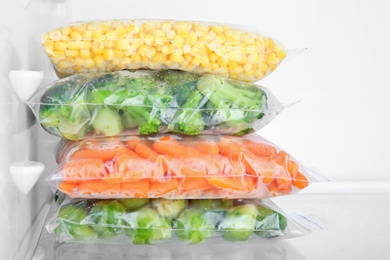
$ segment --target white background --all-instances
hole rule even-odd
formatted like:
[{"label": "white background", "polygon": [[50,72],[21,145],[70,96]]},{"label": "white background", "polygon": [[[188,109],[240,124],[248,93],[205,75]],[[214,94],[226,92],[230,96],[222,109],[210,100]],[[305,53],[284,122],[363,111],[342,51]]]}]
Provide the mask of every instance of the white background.
[{"label": "white background", "polygon": [[[12,30],[15,45],[21,60],[19,66],[23,69],[35,69],[43,67],[36,57],[43,56],[36,40],[43,31],[70,22],[80,20],[114,18],[146,18],[200,20],[245,25],[274,36],[290,50],[309,49],[304,54],[294,56],[282,63],[278,69],[259,83],[269,88],[284,104],[300,100],[301,102],[285,109],[276,119],[263,129],[259,133],[293,155],[299,160],[334,181],[363,181],[374,180],[379,181],[390,180],[388,164],[390,141],[390,126],[389,122],[390,110],[389,66],[390,52],[390,18],[386,1],[374,0],[308,1],[199,0],[195,1],[153,0],[54,0],[34,0],[22,16],[17,16],[20,6],[16,1],[0,0],[4,3],[0,18],[6,26]],[[29,34],[29,49],[21,48],[26,45],[25,34]],[[22,23],[30,17],[30,22]]]}]

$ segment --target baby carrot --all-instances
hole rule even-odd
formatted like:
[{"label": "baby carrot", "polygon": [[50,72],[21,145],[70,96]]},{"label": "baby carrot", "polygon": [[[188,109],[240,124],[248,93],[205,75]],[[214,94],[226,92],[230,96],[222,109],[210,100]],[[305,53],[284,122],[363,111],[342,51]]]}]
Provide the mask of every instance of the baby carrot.
[{"label": "baby carrot", "polygon": [[163,138],[159,138],[161,139],[155,141],[152,146],[154,151],[155,151],[160,154],[169,155],[173,157],[180,158],[192,158],[201,157],[202,153],[201,153],[194,149],[190,147],[187,147],[181,144],[176,140],[171,138],[167,140]]},{"label": "baby carrot", "polygon": [[242,141],[244,146],[250,151],[257,156],[261,156],[272,157],[276,155],[277,154],[277,150],[276,148],[272,146],[267,144],[254,142],[248,139],[245,139]]},{"label": "baby carrot", "polygon": [[153,162],[155,162],[159,156],[156,152],[143,143],[141,142],[139,142],[135,147],[135,152],[142,157],[148,159]]},{"label": "baby carrot", "polygon": [[249,176],[210,176],[206,178],[209,182],[209,183],[218,188],[223,189],[229,189],[237,191],[250,192],[251,192],[256,189],[256,185],[257,179]]},{"label": "baby carrot", "polygon": [[210,184],[204,177],[186,177],[180,182],[180,186],[179,190],[182,192],[185,192],[198,190],[199,191],[204,191],[208,192],[208,191],[216,189],[216,187],[215,186]]},{"label": "baby carrot", "polygon": [[145,179],[144,179],[133,182],[124,182],[120,184],[120,192],[124,195],[129,197],[140,198],[146,198],[148,197],[149,187],[149,180]]},{"label": "baby carrot", "polygon": [[63,166],[62,171],[62,175],[65,180],[69,180],[71,181],[78,180],[99,179],[106,174],[105,167],[103,161],[99,159],[85,159],[83,160],[70,160]]},{"label": "baby carrot", "polygon": [[201,153],[212,155],[218,155],[219,153],[219,148],[217,144],[215,142],[211,141],[196,140],[192,142],[188,142],[186,145],[195,149]]},{"label": "baby carrot", "polygon": [[168,179],[160,180],[154,180],[149,182],[149,195],[154,198],[156,198],[169,193],[177,190],[179,186],[178,182],[176,178],[166,178]]},{"label": "baby carrot", "polygon": [[61,191],[69,196],[71,196],[74,191],[75,187],[76,189],[78,185],[79,184],[74,182],[68,181],[64,181],[62,182],[61,182],[58,188]]},{"label": "baby carrot", "polygon": [[140,143],[140,138],[136,136],[133,137],[133,136],[128,140],[126,141],[127,147],[132,150],[134,150],[137,144]]},{"label": "baby carrot", "polygon": [[103,180],[88,180],[90,181],[85,181],[80,184],[78,188],[83,194],[90,195],[98,194],[101,195],[112,195],[117,194],[119,193],[120,185],[119,183],[113,183],[107,182]]}]

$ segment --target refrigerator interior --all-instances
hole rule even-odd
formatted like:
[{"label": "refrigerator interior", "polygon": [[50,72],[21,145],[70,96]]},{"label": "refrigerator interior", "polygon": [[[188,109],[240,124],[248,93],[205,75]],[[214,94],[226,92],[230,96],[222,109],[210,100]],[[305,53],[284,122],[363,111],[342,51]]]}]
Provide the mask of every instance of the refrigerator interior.
[{"label": "refrigerator interior", "polygon": [[[390,21],[380,1],[326,1],[308,1],[269,3],[261,1],[252,9],[252,1],[233,1],[187,1],[63,0],[3,0],[0,12],[0,126],[0,233],[0,254],[2,259],[75,259],[75,253],[79,254],[77,259],[98,259],[113,252],[113,260],[128,257],[139,259],[258,259],[260,255],[267,259],[323,259],[340,256],[347,258],[353,255],[358,259],[367,259],[368,254],[361,251],[365,243],[372,243],[377,259],[384,259],[384,241],[389,238],[389,227],[379,225],[380,217],[390,214],[389,194],[390,190],[387,159],[390,142],[388,117],[390,108],[386,66],[390,57],[388,32]],[[292,104],[260,133],[330,179],[330,183],[317,183],[297,195],[276,198],[275,202],[289,209],[307,210],[319,219],[324,229],[303,238],[258,245],[218,245],[137,247],[136,252],[123,245],[110,246],[54,244],[53,238],[46,233],[44,224],[52,206],[52,192],[44,179],[56,168],[54,153],[59,138],[46,133],[39,124],[25,102],[34,89],[57,79],[49,60],[41,49],[39,38],[42,33],[70,22],[108,18],[134,18],[200,20],[247,25],[267,31],[283,42],[291,49],[302,53],[288,60],[262,82],[287,104]],[[362,206],[367,209],[365,217],[355,219]],[[351,242],[335,242],[346,232]],[[28,179],[25,174],[31,171],[35,173],[36,179]],[[324,243],[335,238],[334,242],[321,246],[314,242]],[[372,242],[370,237],[378,238],[377,242]],[[337,218],[330,213],[338,211]],[[324,250],[320,256],[317,250]],[[12,70],[16,76],[10,77]]]}]

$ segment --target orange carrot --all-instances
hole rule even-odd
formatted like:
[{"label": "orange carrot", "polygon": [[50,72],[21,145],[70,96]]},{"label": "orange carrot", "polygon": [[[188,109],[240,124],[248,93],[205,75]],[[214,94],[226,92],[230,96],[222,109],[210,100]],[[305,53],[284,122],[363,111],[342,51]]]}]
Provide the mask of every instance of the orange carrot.
[{"label": "orange carrot", "polygon": [[149,180],[145,179],[143,179],[138,181],[132,182],[124,182],[120,184],[120,190],[123,195],[136,198],[146,198],[148,197],[149,187]]},{"label": "orange carrot", "polygon": [[289,154],[284,151],[280,151],[276,154],[275,159],[275,161],[279,164],[285,167],[287,166],[289,159]]},{"label": "orange carrot", "polygon": [[212,155],[218,155],[219,153],[219,148],[217,144],[215,142],[211,141],[196,140],[192,142],[188,142],[186,145],[195,149],[201,153]]},{"label": "orange carrot", "polygon": [[106,174],[104,164],[102,160],[98,159],[86,159],[84,160],[71,160],[65,164],[62,169],[62,173],[64,180],[74,181],[75,180],[99,179]]},{"label": "orange carrot", "polygon": [[120,188],[120,184],[118,183],[113,183],[107,182],[103,180],[88,180],[90,181],[85,181],[79,185],[79,189],[83,194],[88,195],[100,194],[101,195],[113,195],[119,193]]},{"label": "orange carrot", "polygon": [[164,138],[160,138],[160,139],[155,141],[152,146],[154,151],[160,154],[167,155],[178,158],[192,158],[201,157],[202,153],[199,152],[193,148],[184,146],[185,145],[179,144],[181,143],[176,140],[171,138],[168,139]]},{"label": "orange carrot", "polygon": [[142,158],[135,153],[134,153],[136,157],[130,156],[127,154],[121,154],[117,156],[114,162],[114,166],[113,169],[107,177],[109,179],[111,178],[116,179],[114,178],[126,179],[126,181],[131,181],[129,180],[135,181],[140,179],[144,177],[144,167],[141,168],[143,169],[138,169],[140,164],[139,162],[144,160]]},{"label": "orange carrot", "polygon": [[308,179],[301,173],[299,172],[297,172],[292,181],[292,184],[296,187],[300,189],[303,189],[307,187],[309,183]]},{"label": "orange carrot", "polygon": [[251,192],[256,189],[257,178],[252,177],[248,176],[210,176],[206,178],[209,182],[209,183],[218,188],[223,189],[229,189],[237,191],[250,192]]},{"label": "orange carrot", "polygon": [[181,170],[181,174],[187,177],[202,177],[206,176],[206,173],[203,171],[196,171],[187,167],[182,167]]},{"label": "orange carrot", "polygon": [[273,157],[274,156],[277,154],[277,149],[274,147],[270,145],[262,143],[257,143],[253,141],[248,139],[245,139],[242,141],[244,146],[250,151],[256,155],[259,156]]},{"label": "orange carrot", "polygon": [[210,184],[204,177],[186,177],[180,182],[180,186],[179,190],[182,192],[186,192],[196,190],[200,191],[198,190],[204,191],[208,193],[211,190],[213,190],[217,188],[215,186]]},{"label": "orange carrot", "polygon": [[135,150],[136,153],[142,157],[148,159],[153,162],[155,162],[159,156],[158,153],[157,153],[146,145],[146,144],[140,142],[140,143],[137,144],[134,150]]},{"label": "orange carrot", "polygon": [[127,140],[126,143],[128,148],[132,150],[134,150],[137,144],[140,143],[140,138],[136,136],[132,136],[131,139]]},{"label": "orange carrot", "polygon": [[71,196],[74,191],[75,187],[76,189],[78,185],[78,183],[69,181],[65,181],[61,182],[58,188],[61,191],[69,196]]},{"label": "orange carrot", "polygon": [[179,186],[178,182],[176,178],[166,178],[168,179],[160,180],[154,180],[149,182],[149,193],[151,197],[159,197],[163,195],[165,195],[169,193],[177,190]]}]

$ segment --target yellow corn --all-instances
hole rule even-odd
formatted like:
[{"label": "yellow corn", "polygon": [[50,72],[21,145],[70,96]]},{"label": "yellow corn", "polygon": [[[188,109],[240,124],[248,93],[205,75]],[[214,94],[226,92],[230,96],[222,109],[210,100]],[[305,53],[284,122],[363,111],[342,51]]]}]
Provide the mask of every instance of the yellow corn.
[{"label": "yellow corn", "polygon": [[43,48],[55,66],[59,75],[67,76],[76,73],[111,70],[148,68],[153,69],[178,69],[202,73],[210,73],[245,81],[257,81],[271,72],[286,58],[286,52],[283,46],[270,37],[220,24],[211,24],[187,21],[176,21],[168,20],[164,21],[146,20],[110,20],[79,23],[52,30],[42,36]]}]

